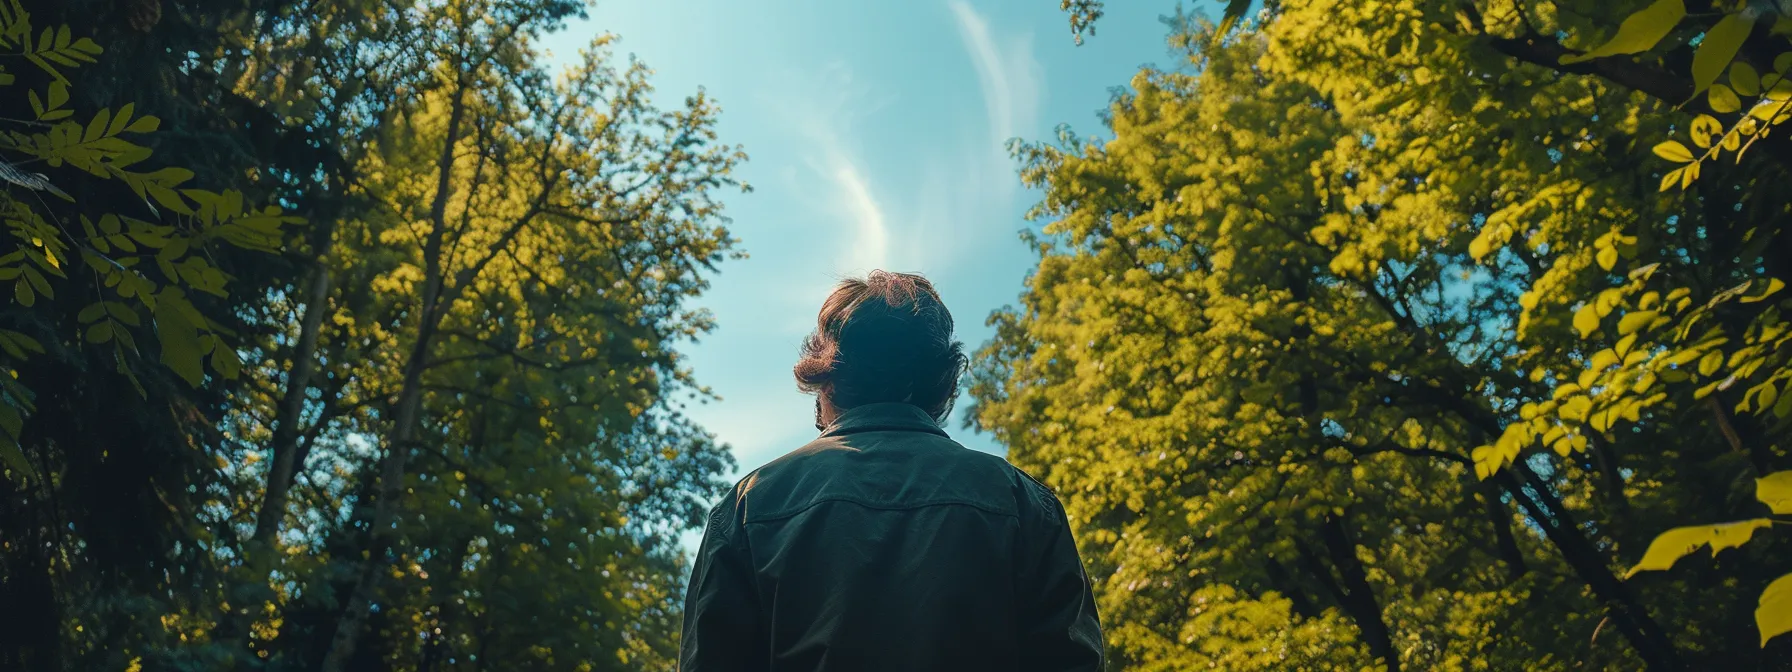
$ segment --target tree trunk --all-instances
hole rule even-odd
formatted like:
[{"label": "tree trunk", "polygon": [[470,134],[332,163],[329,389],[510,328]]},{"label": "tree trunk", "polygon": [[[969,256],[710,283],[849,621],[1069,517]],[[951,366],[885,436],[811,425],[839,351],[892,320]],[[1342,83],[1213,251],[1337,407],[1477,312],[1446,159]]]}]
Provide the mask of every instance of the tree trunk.
[{"label": "tree trunk", "polygon": [[327,233],[310,278],[299,338],[292,348],[291,365],[283,394],[277,409],[270,445],[271,461],[264,496],[251,542],[251,547],[262,548],[272,545],[284,516],[289,491],[298,470],[304,466],[296,460],[300,421],[306,396],[315,367],[315,351],[330,290],[330,272],[328,260],[333,237]]},{"label": "tree trunk", "polygon": [[1400,672],[1399,653],[1392,644],[1391,631],[1386,622],[1360,560],[1356,554],[1356,545],[1351,541],[1340,517],[1328,516],[1320,528],[1321,537],[1333,565],[1337,570],[1342,583],[1345,610],[1351,614],[1372,654],[1384,660],[1390,672]]},{"label": "tree trunk", "polygon": [[[1586,538],[1572,516],[1538,475],[1522,460],[1495,475],[1498,481],[1542,528],[1546,536],[1561,552],[1576,573],[1606,605],[1614,623],[1631,643],[1649,670],[1662,672],[1683,670],[1684,666],[1670,639],[1633,597],[1626,586],[1611,571],[1604,556]],[[1525,493],[1524,485],[1529,485],[1535,495]]]},{"label": "tree trunk", "polygon": [[325,672],[341,672],[354,651],[359,635],[366,625],[381,569],[387,566],[387,547],[398,539],[395,532],[398,495],[404,478],[406,461],[413,442],[420,410],[422,394],[421,385],[423,342],[421,338],[408,363],[386,455],[381,460],[378,486],[367,549],[358,572],[355,585],[345,605],[321,668]]},{"label": "tree trunk", "polygon": [[1495,544],[1502,561],[1507,565],[1510,578],[1516,581],[1528,572],[1528,566],[1511,528],[1511,515],[1500,500],[1500,490],[1485,481],[1478,481],[1475,485],[1477,491],[1471,494],[1483,507],[1495,534]]},{"label": "tree trunk", "polygon": [[422,398],[422,380],[435,335],[447,309],[444,297],[446,269],[443,258],[443,244],[447,232],[446,211],[453,189],[455,151],[467,111],[466,93],[469,86],[463,76],[455,85],[441,152],[438,157],[438,179],[428,218],[432,228],[422,250],[425,264],[417,337],[407,358],[393,421],[379,475],[379,493],[376,499],[369,546],[361,562],[355,586],[346,602],[321,668],[325,672],[342,672],[366,623],[382,568],[386,566],[387,545],[398,540],[395,532],[398,495],[402,487],[407,459],[416,435]]}]

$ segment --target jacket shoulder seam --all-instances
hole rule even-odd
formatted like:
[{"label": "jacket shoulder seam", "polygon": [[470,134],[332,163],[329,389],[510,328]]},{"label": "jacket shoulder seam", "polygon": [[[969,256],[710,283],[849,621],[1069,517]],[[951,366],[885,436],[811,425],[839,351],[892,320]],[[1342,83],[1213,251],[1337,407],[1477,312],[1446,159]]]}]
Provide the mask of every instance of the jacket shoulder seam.
[{"label": "jacket shoulder seam", "polygon": [[779,521],[797,516],[825,503],[840,502],[854,504],[865,508],[883,511],[905,511],[945,505],[960,505],[980,510],[993,515],[1018,518],[1017,512],[1003,511],[987,504],[966,499],[956,498],[930,500],[924,503],[906,504],[877,504],[857,498],[842,496],[829,496],[814,500],[801,507],[761,517],[750,515],[743,520],[743,524],[760,524]]}]

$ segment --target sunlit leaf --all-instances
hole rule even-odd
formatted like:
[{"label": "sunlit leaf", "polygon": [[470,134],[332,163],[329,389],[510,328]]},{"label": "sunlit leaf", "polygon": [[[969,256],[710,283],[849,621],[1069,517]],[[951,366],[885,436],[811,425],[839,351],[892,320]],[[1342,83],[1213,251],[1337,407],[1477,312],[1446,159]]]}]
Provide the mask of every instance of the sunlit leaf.
[{"label": "sunlit leaf", "polygon": [[1761,593],[1755,613],[1755,620],[1761,636],[1761,646],[1765,647],[1768,641],[1777,636],[1792,631],[1792,573],[1772,581]]},{"label": "sunlit leaf", "polygon": [[1669,569],[1680,559],[1708,545],[1714,555],[1719,551],[1740,546],[1751,538],[1755,531],[1772,526],[1772,519],[1760,518],[1736,522],[1675,528],[1659,535],[1651,542],[1642,559],[1624,575],[1627,579],[1643,571],[1657,571]]},{"label": "sunlit leaf", "polygon": [[1570,64],[1607,56],[1637,53],[1651,49],[1667,35],[1687,13],[1682,0],[1657,0],[1649,6],[1627,17],[1620,25],[1615,35],[1603,45],[1581,54],[1572,54],[1561,57],[1560,63]]},{"label": "sunlit leaf", "polygon": [[1587,338],[1600,327],[1600,318],[1596,306],[1592,304],[1588,304],[1576,311],[1573,320],[1574,326],[1582,338]]},{"label": "sunlit leaf", "polygon": [[1771,473],[1756,480],[1756,498],[1768,506],[1771,511],[1776,514],[1792,514],[1792,470]]},{"label": "sunlit leaf", "polygon": [[1653,151],[1656,155],[1664,159],[1680,163],[1686,163],[1694,160],[1694,155],[1687,147],[1676,141],[1668,140],[1654,146]]},{"label": "sunlit leaf", "polygon": [[1707,97],[1707,102],[1713,111],[1724,114],[1736,112],[1741,109],[1741,102],[1736,93],[1726,86],[1719,84],[1710,87]]}]

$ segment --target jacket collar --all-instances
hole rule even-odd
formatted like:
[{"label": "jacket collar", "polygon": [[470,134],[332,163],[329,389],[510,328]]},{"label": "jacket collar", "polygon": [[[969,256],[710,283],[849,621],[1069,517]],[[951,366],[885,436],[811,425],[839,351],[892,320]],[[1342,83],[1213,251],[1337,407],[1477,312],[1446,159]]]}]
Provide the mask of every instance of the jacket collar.
[{"label": "jacket collar", "polygon": [[931,433],[941,436],[949,436],[921,407],[903,403],[875,403],[858,406],[847,410],[822,432],[821,437],[830,437],[868,431],[910,431]]}]

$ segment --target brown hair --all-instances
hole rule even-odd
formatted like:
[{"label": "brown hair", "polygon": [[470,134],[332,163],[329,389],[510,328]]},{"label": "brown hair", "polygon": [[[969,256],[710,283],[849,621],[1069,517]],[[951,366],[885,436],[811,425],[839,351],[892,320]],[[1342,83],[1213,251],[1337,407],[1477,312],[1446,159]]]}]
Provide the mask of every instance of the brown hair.
[{"label": "brown hair", "polygon": [[823,303],[814,332],[805,339],[794,373],[800,390],[825,396],[834,407],[842,411],[867,403],[902,402],[917,406],[942,423],[951,410],[960,377],[968,363],[961,343],[953,339],[953,319],[930,282],[919,275],[877,270],[862,279],[845,279]]}]

